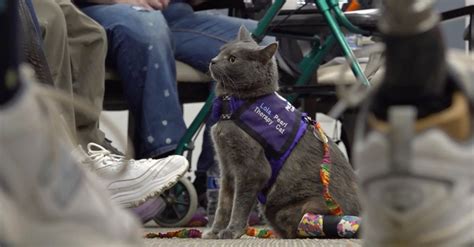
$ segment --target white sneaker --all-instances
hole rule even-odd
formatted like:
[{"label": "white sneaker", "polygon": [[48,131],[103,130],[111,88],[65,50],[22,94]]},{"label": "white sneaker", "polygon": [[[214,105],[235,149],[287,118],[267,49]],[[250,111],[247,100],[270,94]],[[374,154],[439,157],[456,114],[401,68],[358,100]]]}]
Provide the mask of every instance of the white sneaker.
[{"label": "white sneaker", "polygon": [[467,94],[454,95],[453,105],[444,111],[420,120],[416,120],[416,111],[409,107],[392,107],[389,111],[388,123],[373,119],[369,123],[372,130],[364,137],[356,142],[354,162],[359,171],[361,199],[363,206],[363,232],[364,246],[414,246],[418,247],[429,246],[474,246],[474,122],[473,105],[469,106]]},{"label": "white sneaker", "polygon": [[[136,160],[132,159],[128,160],[122,155],[113,154],[98,144],[93,143],[89,143],[87,147],[89,157],[92,161],[94,172],[102,179],[112,196],[113,201],[125,207],[130,208],[139,206],[148,200],[159,196],[163,192],[176,184],[181,177],[185,174],[188,169],[189,164],[185,157],[177,155],[173,155],[160,159],[146,159]],[[126,164],[126,169],[122,174],[120,172]]]},{"label": "white sneaker", "polygon": [[141,229],[137,219],[110,200],[110,196],[93,175],[86,171],[70,153],[73,149],[62,130],[58,119],[45,102],[38,93],[37,85],[23,82],[23,87],[14,99],[0,108],[0,196],[2,207],[0,223],[3,224],[0,242],[18,246],[136,246],[141,244]]}]

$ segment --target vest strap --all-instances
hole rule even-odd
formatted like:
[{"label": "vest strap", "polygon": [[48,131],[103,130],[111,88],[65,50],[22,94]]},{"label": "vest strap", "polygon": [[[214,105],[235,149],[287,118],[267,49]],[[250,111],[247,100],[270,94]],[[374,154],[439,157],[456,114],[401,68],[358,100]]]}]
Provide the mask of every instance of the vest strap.
[{"label": "vest strap", "polygon": [[232,120],[233,110],[231,106],[231,99],[233,99],[229,96],[223,96],[222,99],[222,106],[220,118],[222,120]]}]

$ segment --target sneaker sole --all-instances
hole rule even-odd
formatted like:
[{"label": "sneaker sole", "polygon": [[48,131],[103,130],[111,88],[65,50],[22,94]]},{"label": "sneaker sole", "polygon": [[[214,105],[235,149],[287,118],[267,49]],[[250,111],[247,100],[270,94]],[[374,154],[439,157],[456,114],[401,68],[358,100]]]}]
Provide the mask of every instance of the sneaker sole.
[{"label": "sneaker sole", "polygon": [[[125,207],[130,208],[139,206],[147,201],[148,199],[157,197],[165,191],[175,185],[181,177],[185,174],[188,169],[189,165],[188,161],[183,156],[168,156],[164,167],[170,163],[175,158],[182,159],[182,162],[176,162],[174,171],[164,176],[160,176],[162,169],[154,169],[154,165],[144,174],[140,178],[145,180],[133,185],[136,189],[120,192],[113,195],[111,200]],[[116,181],[115,183],[125,182],[129,183],[134,180],[125,180],[121,181]]]}]

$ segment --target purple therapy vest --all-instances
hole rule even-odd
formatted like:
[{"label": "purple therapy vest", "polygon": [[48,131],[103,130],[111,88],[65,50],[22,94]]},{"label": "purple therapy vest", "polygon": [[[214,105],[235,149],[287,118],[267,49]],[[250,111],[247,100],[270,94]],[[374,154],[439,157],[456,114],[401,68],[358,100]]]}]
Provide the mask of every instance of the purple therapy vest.
[{"label": "purple therapy vest", "polygon": [[310,120],[306,114],[297,110],[285,99],[277,93],[274,93],[250,100],[244,100],[230,96],[219,97],[214,100],[212,115],[214,119],[233,121],[248,134],[261,144],[265,151],[266,157],[271,165],[272,171],[271,177],[262,191],[258,194],[258,199],[263,205],[266,201],[266,194],[273,184],[284,163],[294,148],[305,132]]}]

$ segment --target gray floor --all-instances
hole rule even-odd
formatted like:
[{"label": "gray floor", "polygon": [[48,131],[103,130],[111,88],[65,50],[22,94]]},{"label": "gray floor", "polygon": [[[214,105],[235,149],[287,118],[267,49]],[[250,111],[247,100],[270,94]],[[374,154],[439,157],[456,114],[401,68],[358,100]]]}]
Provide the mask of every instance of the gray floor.
[{"label": "gray floor", "polygon": [[[241,246],[250,247],[254,246],[262,247],[269,246],[273,247],[286,246],[290,247],[323,246],[335,246],[356,247],[361,246],[361,241],[355,239],[333,240],[307,239],[288,240],[272,239],[259,239],[245,236],[237,240],[216,240],[194,239],[145,239],[145,246],[149,247],[153,246],[168,247],[195,247],[216,246],[214,247],[223,246],[233,246],[237,247]],[[177,229],[151,227],[148,227],[143,231],[148,232],[166,232],[175,230]],[[206,229],[200,228],[202,232]]]}]

